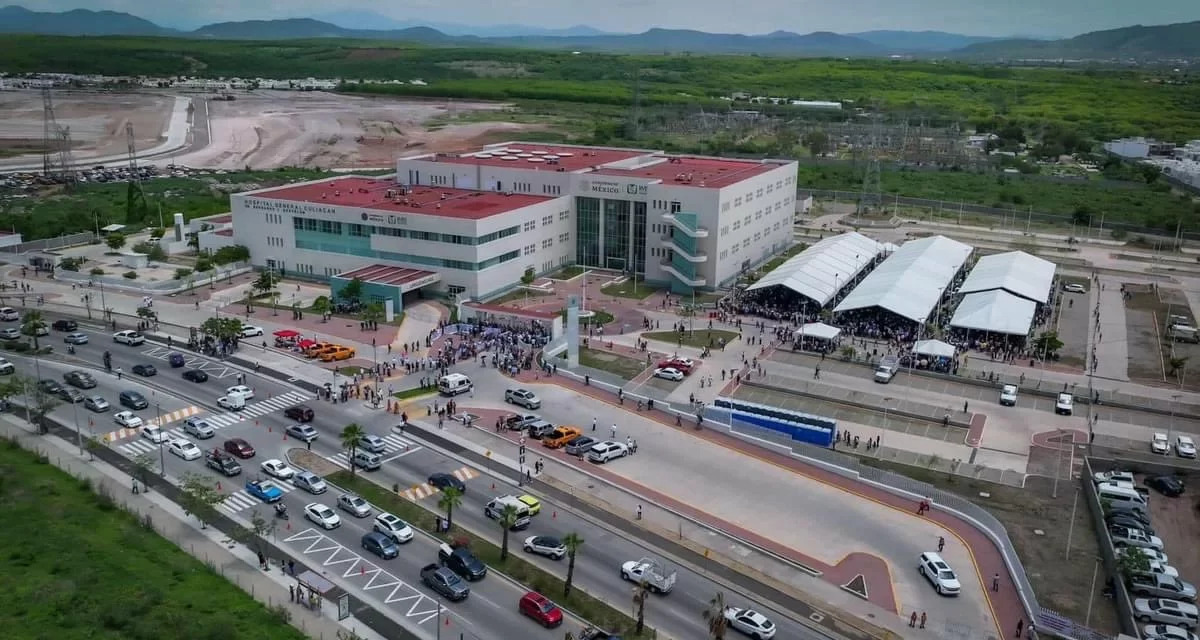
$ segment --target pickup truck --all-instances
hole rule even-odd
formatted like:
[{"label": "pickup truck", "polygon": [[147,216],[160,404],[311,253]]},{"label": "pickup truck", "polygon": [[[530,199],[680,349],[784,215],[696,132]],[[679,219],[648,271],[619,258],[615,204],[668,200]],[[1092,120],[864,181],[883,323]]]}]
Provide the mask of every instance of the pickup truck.
[{"label": "pickup truck", "polygon": [[644,557],[640,560],[627,562],[622,565],[621,574],[624,580],[636,583],[644,582],[650,591],[662,594],[670,593],[675,584],[677,575],[673,569],[669,569],[657,559],[649,557]]},{"label": "pickup truck", "polygon": [[578,637],[578,640],[622,640],[620,636],[599,629],[591,628],[585,628]]},{"label": "pickup truck", "polygon": [[268,503],[276,502],[282,499],[283,495],[283,491],[271,481],[263,480],[251,480],[246,483],[245,488],[248,494],[261,500]]},{"label": "pickup truck", "polygon": [[214,449],[207,453],[205,462],[208,467],[219,472],[228,477],[239,475],[242,470],[240,465],[232,455],[218,449]]},{"label": "pickup truck", "polygon": [[470,590],[469,585],[451,570],[436,564],[429,564],[422,568],[420,572],[422,582],[428,587],[451,601],[460,601],[465,599],[469,596]]},{"label": "pickup truck", "polygon": [[900,363],[898,356],[885,356],[875,370],[874,377],[875,382],[886,384],[890,382],[899,371]]},{"label": "pickup truck", "polygon": [[451,545],[443,543],[439,548],[438,558],[441,564],[460,576],[472,581],[480,580],[487,575],[487,567],[468,547],[464,546],[451,547]]}]

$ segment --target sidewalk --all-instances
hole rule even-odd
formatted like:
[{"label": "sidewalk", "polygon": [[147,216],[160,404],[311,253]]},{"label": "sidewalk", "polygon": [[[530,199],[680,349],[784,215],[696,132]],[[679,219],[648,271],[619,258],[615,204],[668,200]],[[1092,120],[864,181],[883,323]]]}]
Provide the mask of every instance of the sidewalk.
[{"label": "sidewalk", "polygon": [[1129,358],[1125,307],[1121,290],[1122,280],[1110,277],[1100,277],[1098,284],[1093,280],[1093,286],[1100,287],[1098,304],[1099,312],[1099,323],[1092,315],[1089,321],[1089,343],[1096,356],[1095,376],[1111,380],[1129,381],[1128,368]]},{"label": "sidewalk", "polygon": [[[152,522],[156,532],[218,572],[266,607],[288,606],[287,589],[294,581],[281,572],[260,570],[255,552],[239,544],[226,544],[227,537],[215,528],[200,529],[194,519],[183,513],[182,509],[155,491],[135,495],[129,492],[129,477],[98,459],[90,462],[78,453],[76,446],[53,436],[38,436],[30,432],[12,416],[0,416],[0,434],[18,439],[25,448],[45,452],[51,462],[73,476],[89,479],[95,487],[104,489],[119,506],[146,522]],[[321,640],[339,640],[345,633],[352,632],[365,640],[385,640],[352,616],[341,622],[337,621],[337,603],[326,599],[318,613],[302,607],[288,607],[291,624],[309,637]]]}]

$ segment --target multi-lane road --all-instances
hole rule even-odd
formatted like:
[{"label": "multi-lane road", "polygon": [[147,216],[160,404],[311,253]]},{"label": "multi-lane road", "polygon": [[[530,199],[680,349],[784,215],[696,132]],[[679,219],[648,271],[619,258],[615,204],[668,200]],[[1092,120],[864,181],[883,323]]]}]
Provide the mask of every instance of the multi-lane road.
[{"label": "multi-lane road", "polygon": [[[412,487],[408,496],[436,509],[437,494],[425,481],[434,472],[450,472],[466,482],[468,489],[462,506],[455,513],[455,522],[498,542],[501,534],[497,524],[483,515],[483,505],[495,495],[522,494],[524,490],[414,438],[394,431],[397,418],[358,402],[332,404],[316,400],[311,393],[278,380],[183,351],[189,362],[182,368],[171,368],[165,358],[172,350],[150,342],[135,347],[113,343],[108,331],[81,325],[92,338],[73,355],[65,354],[60,332],[42,340],[55,343],[56,356],[40,360],[41,377],[62,381],[62,374],[77,368],[92,371],[99,386],[83,393],[105,396],[114,406],[108,413],[94,413],[79,405],[60,404],[51,415],[66,424],[73,424],[77,414],[84,432],[111,439],[109,446],[129,457],[148,454],[163,461],[167,476],[177,478],[187,473],[206,474],[220,481],[227,498],[219,507],[225,514],[247,521],[255,510],[269,518],[273,510],[242,490],[245,480],[259,475],[259,463],[272,458],[286,460],[286,452],[298,444],[282,435],[289,421],[281,410],[302,401],[317,410],[313,424],[320,434],[311,450],[341,467],[347,463],[337,437],[345,423],[356,422],[386,441],[383,468],[370,476],[385,486]],[[420,533],[402,548],[399,558],[384,561],[361,551],[361,535],[370,530],[371,518],[359,519],[341,511],[343,526],[327,532],[302,519],[304,505],[314,501],[335,507],[337,489],[317,497],[282,483],[286,493],[283,499],[293,517],[276,533],[276,543],[345,589],[411,627],[432,632],[439,619],[437,598],[419,582],[419,568],[436,560],[436,541]],[[543,498],[542,510],[528,530],[509,536],[513,553],[523,553],[519,544],[526,536],[577,533],[586,541],[575,568],[575,585],[626,612],[631,607],[630,586],[619,577],[621,563],[647,556],[662,556],[639,542]],[[677,566],[678,584],[670,594],[654,598],[647,606],[647,624],[674,638],[702,637],[706,632],[701,614],[715,594],[724,590],[728,604],[760,608],[779,626],[779,638],[816,638],[822,635],[746,593],[738,593],[684,566]],[[156,422],[173,437],[189,437],[181,430],[186,417],[201,416],[216,429],[215,438],[194,442],[203,449],[210,449],[233,437],[244,438],[257,450],[256,457],[242,462],[243,476],[224,479],[207,468],[202,459],[187,461],[161,451],[157,445],[112,421],[120,391],[139,390],[151,403],[137,414],[146,422]],[[466,602],[441,605],[458,630],[478,638],[560,637],[562,630],[550,631],[519,615],[515,603],[526,589],[495,574],[471,585],[472,595]],[[241,376],[256,391],[245,410],[234,413],[218,409],[216,399]],[[192,368],[204,369],[211,377],[205,384],[185,381],[180,372]],[[531,556],[529,560],[562,577],[566,563]],[[131,374],[134,364],[154,363],[159,373],[147,379]],[[14,355],[11,359],[25,375],[34,375],[31,360]],[[111,353],[113,371],[123,370],[122,379],[103,370],[103,352]],[[566,630],[578,628],[582,622],[568,618]]]}]

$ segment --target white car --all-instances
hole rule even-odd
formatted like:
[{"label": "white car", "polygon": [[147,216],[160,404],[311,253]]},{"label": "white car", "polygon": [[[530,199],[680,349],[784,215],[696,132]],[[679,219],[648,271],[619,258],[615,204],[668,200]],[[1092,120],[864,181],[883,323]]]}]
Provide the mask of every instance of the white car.
[{"label": "white car", "polygon": [[1164,547],[1162,540],[1156,536],[1151,536],[1140,530],[1122,526],[1111,526],[1109,529],[1109,535],[1115,547],[1132,547],[1147,548],[1161,551]]},{"label": "white car", "polygon": [[1152,435],[1151,449],[1154,454],[1165,455],[1169,453],[1170,448],[1168,439],[1165,433],[1157,432]]},{"label": "white car", "polygon": [[11,362],[4,358],[0,358],[0,373],[7,374],[15,372],[15,366]]},{"label": "white car", "polygon": [[1185,628],[1177,626],[1162,624],[1150,624],[1143,627],[1144,637],[1150,640],[1198,640],[1197,634],[1188,632]]},{"label": "white car", "polygon": [[171,453],[184,460],[189,461],[197,459],[201,457],[202,453],[198,446],[186,439],[173,439],[168,444],[168,449]]},{"label": "white car", "polygon": [[1132,553],[1139,553],[1145,556],[1151,562],[1156,562],[1165,565],[1169,565],[1169,557],[1163,552],[1158,550],[1145,548],[1133,547],[1125,547],[1116,550],[1117,555],[1120,556]]},{"label": "white car", "polygon": [[662,378],[673,381],[680,381],[684,379],[684,375],[683,372],[674,368],[668,367],[666,368],[659,368],[654,371],[654,377]]},{"label": "white car", "polygon": [[776,626],[766,616],[752,609],[744,609],[730,606],[725,608],[724,617],[729,626],[737,631],[757,640],[769,640],[775,636]]},{"label": "white car", "polygon": [[11,307],[0,308],[0,320],[5,321],[16,321],[20,319],[20,315],[18,311]]},{"label": "white car", "polygon": [[226,391],[226,396],[240,395],[244,400],[249,400],[255,398],[255,393],[253,389],[244,385],[239,385],[228,388]]},{"label": "white car", "polygon": [[1086,293],[1086,288],[1082,284],[1074,283],[1064,285],[1063,290],[1069,293]]},{"label": "white car", "polygon": [[531,553],[551,558],[555,560],[560,560],[567,555],[567,548],[559,538],[548,536],[532,536],[525,539],[523,543],[523,548],[527,553]]},{"label": "white car", "polygon": [[126,428],[134,428],[141,427],[143,423],[142,419],[131,411],[121,411],[113,415],[114,422]]},{"label": "white car", "polygon": [[1190,436],[1177,436],[1175,447],[1177,455],[1180,457],[1189,458],[1197,458],[1195,442]]},{"label": "white car", "polygon": [[270,459],[261,463],[260,468],[266,474],[279,479],[286,480],[291,479],[295,474],[295,470],[282,461],[277,459]]},{"label": "white car", "polygon": [[246,403],[244,397],[236,395],[232,396],[222,396],[217,399],[218,406],[229,411],[240,411],[246,408]]},{"label": "white car", "polygon": [[961,584],[956,574],[938,553],[932,552],[921,553],[919,560],[918,572],[929,581],[939,595],[957,596],[961,589]]},{"label": "white car", "polygon": [[1000,394],[1000,404],[1004,406],[1015,406],[1017,400],[1018,390],[1016,385],[1008,384],[1004,385]]},{"label": "white car", "polygon": [[318,503],[309,503],[304,509],[306,518],[325,529],[334,529],[341,525],[341,519],[332,509],[325,505]]},{"label": "white car", "polygon": [[1132,473],[1128,471],[1113,470],[1113,471],[1097,472],[1093,474],[1093,483],[1114,482],[1124,482],[1135,483],[1135,479]]},{"label": "white car", "polygon": [[1056,414],[1067,415],[1072,415],[1074,399],[1072,394],[1068,393],[1059,393],[1056,400],[1055,409]]},{"label": "white car", "polygon": [[246,338],[260,336],[264,335],[264,330],[260,327],[250,325],[246,325],[241,328],[240,334],[242,338]]},{"label": "white car", "polygon": [[140,432],[141,436],[157,444],[161,444],[166,443],[169,439],[166,433],[161,428],[156,425],[145,425],[140,427]]},{"label": "white car", "polygon": [[377,515],[372,526],[373,531],[380,533],[390,538],[395,542],[399,544],[405,543],[411,541],[414,535],[412,530],[408,524],[398,517],[392,514],[384,512]]},{"label": "white car", "polygon": [[608,461],[628,455],[628,449],[625,444],[613,441],[605,441],[594,445],[588,453],[588,457],[589,461],[597,463],[604,463]]},{"label": "white car", "polygon": [[145,340],[144,336],[138,332],[133,330],[123,330],[113,334],[113,341],[119,343],[134,346],[143,344]]}]

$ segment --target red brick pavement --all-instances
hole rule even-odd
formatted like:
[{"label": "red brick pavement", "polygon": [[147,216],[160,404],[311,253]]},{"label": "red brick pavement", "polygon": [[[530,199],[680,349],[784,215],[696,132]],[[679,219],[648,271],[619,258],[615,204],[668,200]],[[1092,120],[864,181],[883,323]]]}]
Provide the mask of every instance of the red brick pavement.
[{"label": "red brick pavement", "polygon": [[[540,448],[538,456],[553,458],[564,465],[585,471],[649,499],[655,503],[730,534],[776,554],[822,573],[822,578],[838,586],[845,585],[861,575],[869,601],[890,612],[898,613],[898,608],[887,563],[879,557],[871,554],[855,552],[847,555],[834,565],[829,565],[803,553],[670,497],[651,488],[609,471],[601,466],[582,462],[560,450]],[[519,432],[505,431],[496,433],[490,427],[495,424],[498,417],[512,413],[493,409],[461,407],[460,410],[481,416],[476,428],[518,444]],[[587,425],[580,425],[585,431]]]},{"label": "red brick pavement", "polygon": [[[1088,434],[1081,430],[1071,429],[1069,430],[1056,430],[1038,433],[1033,435],[1031,439],[1032,445],[1062,451],[1069,450],[1077,444],[1086,444],[1088,440]],[[1063,435],[1068,435],[1070,438],[1062,438]]]},{"label": "red brick pavement", "polygon": [[[1026,619],[1024,608],[1009,575],[1000,550],[988,535],[967,521],[947,512],[940,511],[935,503],[932,510],[922,517],[931,519],[949,531],[963,543],[973,558],[978,579],[987,595],[989,606],[1001,637],[1005,637],[1005,629],[1014,628],[1018,620]],[[768,449],[759,447],[732,436],[709,429],[687,429],[686,433],[789,470],[818,482],[837,487],[888,508],[915,515],[917,504],[871,485],[853,480]],[[611,405],[617,405],[613,395],[564,376],[554,376],[551,382]],[[662,411],[642,411],[643,417],[673,426],[676,420]],[[999,591],[991,591],[991,577],[997,574],[1001,576]],[[523,372],[518,378],[526,382],[534,382],[534,372]],[[624,405],[624,410],[633,412],[636,408]]]}]

